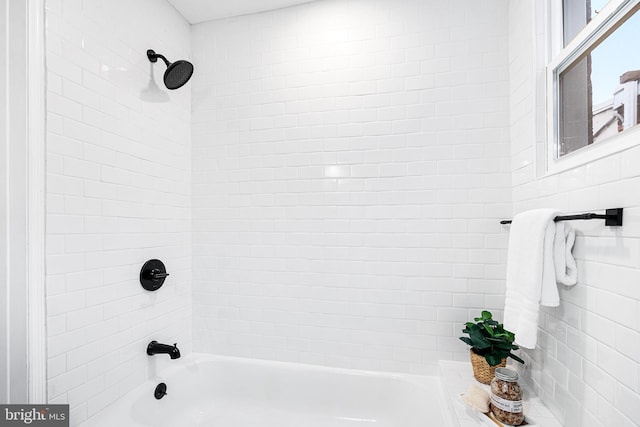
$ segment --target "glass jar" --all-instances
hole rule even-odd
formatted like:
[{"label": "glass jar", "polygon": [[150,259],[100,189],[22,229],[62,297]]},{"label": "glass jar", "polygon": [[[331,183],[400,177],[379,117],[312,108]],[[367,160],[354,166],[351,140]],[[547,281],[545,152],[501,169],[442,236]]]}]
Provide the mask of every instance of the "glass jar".
[{"label": "glass jar", "polygon": [[497,419],[503,423],[517,426],[523,423],[524,417],[521,389],[517,381],[518,377],[517,372],[507,368],[497,368],[495,371],[495,376],[491,383],[491,399],[490,406],[491,410]]}]

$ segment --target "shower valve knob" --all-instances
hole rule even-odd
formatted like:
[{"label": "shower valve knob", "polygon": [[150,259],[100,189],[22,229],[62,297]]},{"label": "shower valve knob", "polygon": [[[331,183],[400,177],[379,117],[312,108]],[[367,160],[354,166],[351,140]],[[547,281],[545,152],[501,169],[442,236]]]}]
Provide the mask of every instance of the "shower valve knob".
[{"label": "shower valve knob", "polygon": [[154,269],[149,272],[149,275],[152,279],[157,280],[164,278],[165,278],[171,274],[164,272],[158,269]]},{"label": "shower valve knob", "polygon": [[144,289],[151,291],[156,291],[162,286],[166,278],[169,274],[166,270],[165,266],[161,260],[153,259],[145,262],[140,272],[140,282]]}]

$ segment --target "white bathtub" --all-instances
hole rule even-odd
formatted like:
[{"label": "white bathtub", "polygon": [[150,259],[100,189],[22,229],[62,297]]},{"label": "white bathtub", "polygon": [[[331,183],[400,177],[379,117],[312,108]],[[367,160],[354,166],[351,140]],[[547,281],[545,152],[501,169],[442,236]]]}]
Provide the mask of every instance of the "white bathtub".
[{"label": "white bathtub", "polygon": [[[182,427],[350,427],[360,426],[391,427],[446,427],[452,425],[450,413],[446,410],[439,377],[378,373],[295,364],[197,354],[178,360],[156,380],[147,382],[83,423],[87,427],[163,426]],[[167,384],[167,395],[160,400],[155,399],[154,390],[159,381]]]}]

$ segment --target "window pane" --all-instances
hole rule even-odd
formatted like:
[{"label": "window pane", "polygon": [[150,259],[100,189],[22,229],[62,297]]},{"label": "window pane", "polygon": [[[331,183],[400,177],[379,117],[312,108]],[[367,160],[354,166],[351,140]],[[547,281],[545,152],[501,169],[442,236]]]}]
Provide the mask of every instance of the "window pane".
[{"label": "window pane", "polygon": [[559,77],[559,136],[558,157],[564,155],[590,144],[598,142],[615,135],[638,124],[638,90],[640,78],[640,51],[637,47],[637,40],[640,40],[640,13],[636,12],[604,41],[591,50],[580,60],[562,72]]},{"label": "window pane", "polygon": [[610,0],[563,0],[563,24],[564,46],[566,46],[575,36],[598,13],[599,13]]},{"label": "window pane", "polygon": [[591,87],[589,79],[590,57],[587,56],[570,68],[561,73],[559,82],[560,94],[560,132],[559,157],[592,143],[592,139],[590,137],[592,126],[589,122],[591,107]]}]

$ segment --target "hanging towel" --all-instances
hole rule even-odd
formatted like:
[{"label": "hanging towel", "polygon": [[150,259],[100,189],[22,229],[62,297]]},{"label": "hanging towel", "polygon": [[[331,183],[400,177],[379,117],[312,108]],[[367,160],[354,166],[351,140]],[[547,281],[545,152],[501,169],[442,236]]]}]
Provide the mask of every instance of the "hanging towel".
[{"label": "hanging towel", "polygon": [[504,327],[515,333],[517,343],[522,347],[534,349],[537,339],[537,328],[540,302],[557,306],[559,302],[553,253],[556,230],[554,219],[558,212],[554,209],[538,209],[524,212],[515,216],[512,222],[510,233],[507,262],[506,281],[506,292],[504,318]]},{"label": "hanging towel", "polygon": [[572,250],[575,242],[575,231],[569,223],[561,222],[556,222],[556,231],[554,245],[554,260],[556,275],[556,283],[568,286],[574,286],[577,282],[577,267],[575,259],[572,254]]}]

